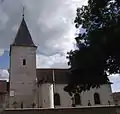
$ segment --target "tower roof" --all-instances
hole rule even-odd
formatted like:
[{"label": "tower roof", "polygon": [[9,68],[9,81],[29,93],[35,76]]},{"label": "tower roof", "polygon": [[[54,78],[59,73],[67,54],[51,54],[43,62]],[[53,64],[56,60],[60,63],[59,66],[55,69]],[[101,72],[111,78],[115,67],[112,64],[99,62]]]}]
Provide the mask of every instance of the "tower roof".
[{"label": "tower roof", "polygon": [[36,47],[29,32],[26,22],[25,21],[23,16],[23,18],[21,24],[19,28],[16,36],[14,41],[12,45],[17,46],[35,46]]}]

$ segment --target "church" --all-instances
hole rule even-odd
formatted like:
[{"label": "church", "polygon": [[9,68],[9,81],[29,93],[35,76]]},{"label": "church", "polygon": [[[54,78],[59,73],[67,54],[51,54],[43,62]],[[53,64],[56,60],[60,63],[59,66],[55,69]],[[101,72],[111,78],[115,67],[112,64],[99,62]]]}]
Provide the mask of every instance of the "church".
[{"label": "church", "polygon": [[36,69],[36,53],[37,47],[34,43],[31,36],[26,23],[24,17],[23,18],[14,41],[10,46],[10,55],[9,53],[10,58],[9,79],[9,85],[8,102],[9,108],[14,108],[12,107],[19,108],[21,107],[26,108],[36,107],[39,108],[51,108],[72,107],[73,105],[73,100],[76,107],[86,106],[103,105],[107,105],[114,104],[112,96],[111,84],[107,84],[101,85],[101,87],[97,89],[96,88],[86,92],[82,92],[81,94],[75,94],[72,100],[68,93],[64,91],[64,87],[68,84],[68,77],[67,73],[69,72],[69,69],[58,69],[46,68]]}]

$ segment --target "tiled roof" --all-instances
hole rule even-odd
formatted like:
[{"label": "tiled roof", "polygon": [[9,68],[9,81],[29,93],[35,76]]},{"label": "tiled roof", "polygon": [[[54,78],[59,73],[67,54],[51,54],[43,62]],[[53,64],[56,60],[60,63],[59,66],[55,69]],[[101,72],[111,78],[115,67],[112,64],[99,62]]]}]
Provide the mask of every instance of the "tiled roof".
[{"label": "tiled roof", "polygon": [[19,28],[16,36],[14,41],[12,45],[17,46],[35,46],[36,48],[35,44],[34,44],[30,34],[28,28],[24,19],[24,17]]},{"label": "tiled roof", "polygon": [[[54,81],[56,82],[54,83],[61,84],[68,84],[68,80],[69,82],[68,77],[68,73],[69,69],[37,69],[37,77],[38,81],[40,81],[44,83],[50,82],[48,83],[53,83],[53,81]],[[55,78],[55,80],[53,78],[53,74]]]},{"label": "tiled roof", "polygon": [[[44,68],[46,69],[36,69],[37,77],[38,81],[44,83],[48,83],[46,82],[53,83],[54,80],[56,82],[54,83],[61,84],[68,84],[70,80],[69,81],[70,78],[69,77],[70,69],[55,69],[47,68],[49,69]],[[53,74],[55,78],[53,80]],[[113,84],[111,82],[108,84]],[[54,75],[53,73],[54,71]]]}]

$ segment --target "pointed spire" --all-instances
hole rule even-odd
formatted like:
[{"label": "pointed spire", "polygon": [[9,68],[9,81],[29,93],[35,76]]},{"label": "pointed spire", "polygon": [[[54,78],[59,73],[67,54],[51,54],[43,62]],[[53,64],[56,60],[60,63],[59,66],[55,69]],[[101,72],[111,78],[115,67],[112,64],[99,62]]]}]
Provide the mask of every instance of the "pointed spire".
[{"label": "pointed spire", "polygon": [[24,11],[23,13],[23,18],[21,24],[19,28],[16,36],[14,41],[12,45],[17,46],[35,46],[36,47],[29,32],[28,28],[24,19]]}]

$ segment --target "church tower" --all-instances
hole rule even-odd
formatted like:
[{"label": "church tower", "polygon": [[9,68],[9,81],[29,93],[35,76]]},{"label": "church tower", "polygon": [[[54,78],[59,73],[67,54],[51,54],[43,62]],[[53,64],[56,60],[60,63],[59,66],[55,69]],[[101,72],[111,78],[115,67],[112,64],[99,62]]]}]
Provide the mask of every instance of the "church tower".
[{"label": "church tower", "polygon": [[36,90],[35,88],[36,84],[36,52],[37,46],[34,44],[28,29],[25,21],[24,17],[24,15],[21,23],[14,41],[10,46],[10,88],[9,103],[9,107],[20,107],[21,105],[21,104],[25,107],[31,107],[32,105],[32,104],[36,103],[34,97],[36,96],[34,95]]}]

